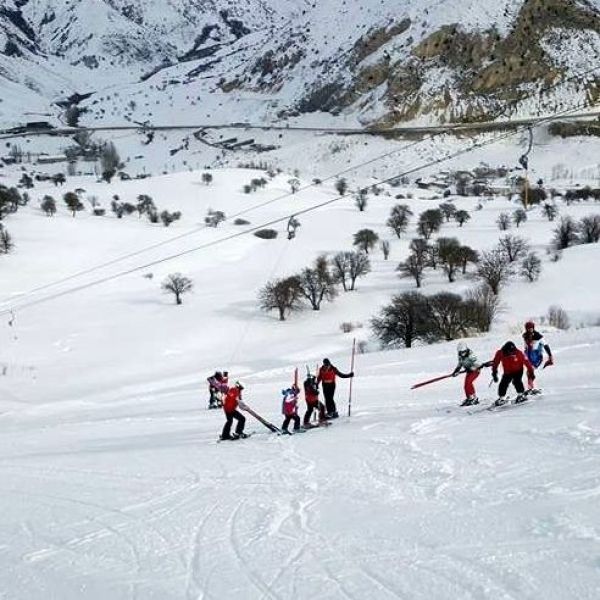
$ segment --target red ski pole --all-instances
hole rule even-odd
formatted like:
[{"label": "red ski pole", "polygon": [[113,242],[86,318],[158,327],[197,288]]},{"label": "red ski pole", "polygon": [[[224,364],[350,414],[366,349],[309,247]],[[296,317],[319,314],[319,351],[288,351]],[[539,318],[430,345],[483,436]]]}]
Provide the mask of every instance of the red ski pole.
[{"label": "red ski pole", "polygon": [[[348,408],[348,415],[350,418],[351,414],[352,389],[353,380],[353,376],[350,379],[349,391]],[[355,354],[356,342],[356,338],[353,338],[352,352],[351,363],[351,372],[355,371],[354,370]]]},{"label": "red ski pole", "polygon": [[[453,372],[452,374],[449,374],[433,378],[416,384],[412,385],[410,389],[414,389],[422,387],[454,376]],[[465,371],[461,371],[457,374],[463,373]]]}]

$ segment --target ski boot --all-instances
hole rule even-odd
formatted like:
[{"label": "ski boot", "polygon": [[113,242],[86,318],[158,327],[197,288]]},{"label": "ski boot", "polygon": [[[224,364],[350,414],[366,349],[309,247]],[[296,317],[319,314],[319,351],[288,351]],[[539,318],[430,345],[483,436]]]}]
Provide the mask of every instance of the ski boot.
[{"label": "ski boot", "polygon": [[466,407],[467,406],[471,406],[479,404],[479,399],[475,396],[469,396],[462,402],[460,406]]},{"label": "ski boot", "polygon": [[516,397],[514,401],[515,404],[519,404],[524,402],[527,401],[528,397],[527,398],[527,393],[519,393]]},{"label": "ski boot", "polygon": [[236,437],[239,437],[241,439],[245,439],[249,437],[249,434],[247,434],[243,432],[242,432]]},{"label": "ski boot", "polygon": [[508,401],[508,397],[507,399],[504,395],[503,397],[500,397],[495,401],[494,406],[499,407],[505,405]]}]

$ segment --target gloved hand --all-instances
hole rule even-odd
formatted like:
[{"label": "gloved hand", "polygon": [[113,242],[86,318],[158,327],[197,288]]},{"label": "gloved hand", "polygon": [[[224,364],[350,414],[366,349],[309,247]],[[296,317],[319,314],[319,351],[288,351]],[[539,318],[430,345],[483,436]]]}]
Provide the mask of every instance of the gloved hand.
[{"label": "gloved hand", "polygon": [[492,378],[495,383],[499,382],[498,381],[498,375],[496,371],[493,371],[492,374]]},{"label": "gloved hand", "polygon": [[349,376],[352,378],[353,376],[354,378],[354,372],[350,372]]},{"label": "gloved hand", "polygon": [[550,356],[546,361],[543,366],[544,369],[549,366],[555,365],[554,364],[553,357]]},{"label": "gloved hand", "polygon": [[454,377],[458,376],[459,372],[460,371],[455,371],[452,373],[452,377]]}]

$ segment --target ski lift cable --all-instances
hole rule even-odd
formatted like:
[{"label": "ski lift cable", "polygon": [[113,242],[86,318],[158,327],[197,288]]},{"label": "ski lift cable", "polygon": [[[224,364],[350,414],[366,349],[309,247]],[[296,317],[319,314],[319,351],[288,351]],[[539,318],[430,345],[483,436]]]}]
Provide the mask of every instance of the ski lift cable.
[{"label": "ski lift cable", "polygon": [[[202,225],[157,243],[139,249],[133,252],[122,255],[110,260],[82,270],[34,288],[21,295],[20,299],[27,298],[40,292],[108,267],[195,234],[206,229],[208,225]],[[424,138],[411,143],[405,146],[377,156],[369,160],[357,164],[324,178],[321,182],[326,182],[374,163],[399,153],[405,152],[420,144],[422,144],[447,133],[446,131],[435,131]],[[594,67],[574,74],[570,77],[542,88],[520,99],[507,104],[507,107],[514,106],[532,97],[546,93],[577,78],[595,71],[600,70],[600,64]],[[228,219],[234,219],[248,214],[266,206],[290,197],[293,193],[287,193],[257,204],[231,215]],[[312,183],[298,189],[297,194],[314,187],[318,184]],[[538,121],[536,126],[544,123],[547,116]],[[576,109],[590,106],[586,103]],[[532,124],[526,125],[530,130],[530,135]],[[530,149],[533,140],[530,136]],[[572,113],[572,108],[567,111]]]},{"label": "ski lift cable", "polygon": [[[255,232],[261,229],[287,221],[290,217],[309,213],[348,197],[350,193],[345,194],[332,198],[268,221],[244,230],[149,262],[135,267],[82,284],[78,286],[23,303],[16,303],[0,310],[1,315],[31,307],[102,284],[139,271],[197,252],[201,251]],[[509,138],[523,131],[525,127],[474,143],[468,147],[416,166],[387,178],[378,181],[377,185],[388,183],[404,176],[410,175],[472,152],[477,149],[494,144]],[[577,105],[554,114],[536,124],[538,126],[554,121],[575,110],[579,110],[582,105]]]}]

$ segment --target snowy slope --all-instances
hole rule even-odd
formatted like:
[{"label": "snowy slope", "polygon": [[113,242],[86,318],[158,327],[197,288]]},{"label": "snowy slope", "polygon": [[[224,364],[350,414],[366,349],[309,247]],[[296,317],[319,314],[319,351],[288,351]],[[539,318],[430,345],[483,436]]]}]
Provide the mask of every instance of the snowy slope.
[{"label": "snowy slope", "polygon": [[[324,112],[331,125],[337,115],[363,125],[388,125],[401,122],[430,123],[499,117],[505,103],[588,70],[600,54],[600,17],[597,3],[585,2],[539,6],[532,0],[506,0],[502,2],[443,0],[361,2],[341,0],[312,3],[214,0],[200,3],[188,1],[150,2],[115,0],[31,0],[15,4],[13,0],[0,16],[0,57],[0,77],[40,90],[48,105],[75,92],[96,94],[82,106],[92,111],[84,117],[86,124],[124,125],[129,119],[158,123],[161,110],[148,114],[137,97],[149,98],[150,105],[172,110],[195,122],[215,113],[215,106],[225,103],[230,123],[249,118],[240,97],[254,95],[264,100],[252,108],[252,123],[274,123],[300,115]],[[594,91],[596,72],[546,94],[537,105],[524,103],[508,113],[525,115],[588,99],[586,92]],[[37,65],[44,65],[65,79],[64,87],[48,86]],[[2,113],[0,123],[7,126],[22,120],[17,108]],[[131,99],[139,105],[130,116],[124,108]],[[98,101],[103,89],[112,92]]]},{"label": "snowy slope", "polygon": [[[487,358],[507,339],[518,339],[523,320],[544,316],[549,305],[560,304],[579,328],[563,333],[541,326],[556,356],[556,366],[538,377],[546,394],[534,403],[500,413],[464,414],[456,406],[463,394],[457,379],[410,393],[409,385],[454,368],[455,343],[380,353],[370,336],[368,320],[393,294],[415,288],[413,282],[398,279],[395,267],[406,256],[409,237],[392,241],[392,259],[372,255],[373,270],[357,287],[317,312],[305,310],[283,323],[257,310],[256,293],[267,280],[297,272],[320,253],[350,249],[354,231],[367,226],[390,239],[383,225],[398,192],[415,195],[409,202],[416,214],[439,203],[431,193],[408,185],[371,198],[366,213],[359,213],[349,198],[300,217],[302,225],[295,240],[284,239],[285,222],[275,226],[281,234],[272,242],[245,235],[1,317],[0,357],[0,472],[4,492],[0,498],[0,589],[7,598],[366,598],[596,598],[600,589],[597,450],[600,433],[596,373],[600,290],[589,274],[598,260],[597,244],[569,249],[557,264],[542,255],[554,228],[535,208],[519,231],[544,258],[544,273],[537,284],[512,283],[501,296],[505,308],[490,334],[470,341],[478,356]],[[81,187],[107,207],[114,193],[131,202],[141,193],[151,193],[159,209],[182,210],[182,219],[167,229],[136,218],[92,217],[88,209],[73,219],[62,205],[54,218],[43,217],[37,203],[45,193],[59,194],[52,184],[36,184],[30,205],[5,220],[17,247],[0,262],[1,307],[16,306],[225,238],[242,230],[230,222],[240,212],[255,226],[337,197],[331,180],[290,197],[287,172],[277,176],[260,193],[243,194],[243,185],[264,172],[245,169],[213,169],[214,183],[204,186],[199,170],[103,185],[91,177],[69,178],[67,188]],[[246,384],[246,400],[269,419],[279,423],[280,390],[290,382],[294,367],[314,366],[326,355],[343,370],[349,369],[352,336],[365,341],[370,352],[357,356],[352,418],[340,418],[332,427],[288,439],[270,436],[257,422],[247,421],[253,438],[233,445],[215,443],[224,419],[218,411],[206,411],[205,376],[223,367]],[[539,137],[532,174],[559,188],[598,181],[594,143],[574,140],[558,147]],[[282,153],[294,153],[305,183],[380,154],[384,147],[352,139],[341,153],[329,152],[330,139],[299,138]],[[463,229],[448,223],[440,232],[483,250],[497,243],[496,217],[517,207],[501,197],[476,210],[476,198],[450,198],[473,215]],[[446,139],[411,147],[349,174],[353,186],[364,185],[458,148]],[[513,139],[452,161],[452,167],[472,168],[480,162],[513,164],[518,146]],[[160,292],[160,281],[177,270],[194,279],[195,289],[179,307]],[[189,232],[187,236],[31,296],[28,291]],[[474,285],[467,277],[449,285],[440,274],[427,273],[424,291],[462,291]],[[225,211],[231,219],[214,231],[199,228],[209,207]],[[589,202],[559,209],[578,218],[599,210]],[[477,383],[482,401],[494,398],[486,372]],[[566,179],[551,181],[558,161],[565,161]],[[345,413],[348,385],[340,382],[338,403]],[[339,330],[343,321],[361,325],[350,335]],[[5,168],[3,183],[12,183],[21,173]]]}]

